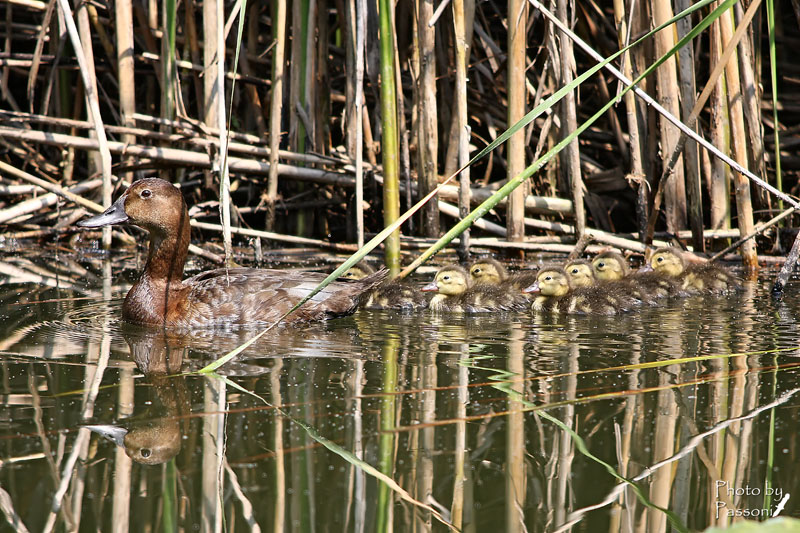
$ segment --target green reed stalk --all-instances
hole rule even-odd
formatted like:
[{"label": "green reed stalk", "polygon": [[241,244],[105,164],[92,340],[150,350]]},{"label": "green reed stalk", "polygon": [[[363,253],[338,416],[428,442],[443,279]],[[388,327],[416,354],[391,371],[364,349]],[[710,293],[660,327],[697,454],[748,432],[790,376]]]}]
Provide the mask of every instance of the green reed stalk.
[{"label": "green reed stalk", "polygon": [[[378,470],[388,477],[392,478],[396,433],[392,431],[395,425],[396,409],[395,403],[397,386],[398,342],[396,338],[387,338],[382,350],[383,372],[383,381],[380,418],[379,457]],[[376,531],[392,531],[392,514],[393,501],[391,488],[385,484],[380,484],[379,488],[376,521]]]},{"label": "green reed stalk", "polygon": [[168,0],[163,4],[162,13],[162,23],[165,30],[161,42],[161,50],[163,85],[161,93],[161,117],[169,120],[173,119],[175,112],[175,86],[177,73],[175,63],[176,25],[176,12],[177,8],[175,0]]},{"label": "green reed stalk", "polygon": [[[774,0],[766,0],[769,45],[770,67],[771,87],[773,111],[775,164],[776,188],[782,192],[782,179],[780,149],[778,113],[777,90],[777,65],[775,41],[775,13]],[[778,197],[778,210],[783,210],[783,201]]]},{"label": "green reed stalk", "polygon": [[176,500],[177,496],[177,469],[175,463],[175,458],[171,458],[165,466],[165,475],[162,486],[162,525],[163,531],[178,531],[177,523],[178,509]]},{"label": "green reed stalk", "polygon": [[[393,26],[392,19],[393,2],[389,0],[380,0],[379,5],[380,31],[381,75],[380,93],[381,97],[381,110],[383,123],[382,142],[382,158],[384,182],[383,187],[384,223],[387,227],[399,218],[399,164],[396,90],[394,70],[395,66]],[[385,263],[394,277],[399,272],[400,262],[400,233],[398,228],[385,241]]]}]

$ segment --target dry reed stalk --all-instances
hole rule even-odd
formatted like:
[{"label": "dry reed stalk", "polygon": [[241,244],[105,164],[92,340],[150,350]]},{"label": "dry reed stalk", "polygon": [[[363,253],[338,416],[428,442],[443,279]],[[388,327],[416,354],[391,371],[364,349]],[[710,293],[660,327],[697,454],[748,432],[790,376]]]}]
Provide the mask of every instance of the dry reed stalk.
[{"label": "dry reed stalk", "polygon": [[[122,125],[126,127],[135,127],[135,122],[133,116],[136,112],[135,103],[134,45],[133,24],[133,16],[131,0],[117,0],[114,5],[115,15],[117,73],[119,88],[119,102]],[[136,135],[126,133],[121,136],[121,142],[128,144],[136,144]],[[120,176],[127,181],[131,180],[132,173],[125,173]],[[129,157],[122,160],[123,165],[132,163],[133,159]]]},{"label": "dry reed stalk", "polygon": [[[747,168],[747,135],[745,130],[741,89],[737,56],[733,54],[727,63],[725,73],[728,96],[731,130],[732,149],[735,161]],[[750,181],[738,172],[733,175],[736,202],[738,223],[741,234],[746,235],[753,231],[754,225],[750,193]],[[756,280],[758,272],[758,259],[754,240],[749,240],[742,244],[741,252],[745,270],[745,276],[749,279]],[[724,49],[733,38],[732,9],[730,13],[724,14],[720,17],[721,41]]]},{"label": "dry reed stalk", "polygon": [[[525,72],[527,15],[528,9],[526,0],[508,0],[508,10],[507,21],[508,29],[508,54],[506,84],[508,96],[507,125],[509,127],[517,122],[525,115],[526,101]],[[525,187],[517,187],[508,197],[507,222],[508,236],[511,241],[521,241],[525,236],[524,219]],[[525,132],[522,130],[515,133],[507,142],[507,179],[512,179],[525,169]]]},{"label": "dry reed stalk", "polygon": [[[634,93],[630,91],[623,96],[625,105],[629,139],[630,167],[629,173],[626,177],[632,184],[636,184],[637,192],[636,212],[637,216],[637,225],[640,241],[645,242],[648,207],[648,184],[642,163],[642,153],[640,141],[640,126],[638,118]],[[629,42],[629,26],[626,16],[624,0],[614,0],[615,21],[617,28],[619,48],[626,46]],[[628,79],[633,79],[631,53],[626,53],[622,59],[622,72]]]},{"label": "dry reed stalk", "polygon": [[[688,139],[685,143],[682,151],[685,163],[685,185],[688,204],[688,213],[689,223],[692,233],[692,242],[695,252],[705,252],[705,243],[703,237],[703,216],[701,190],[700,159],[697,144]],[[694,50],[691,42],[678,51],[679,63],[681,105],[682,117],[690,127],[695,127],[696,120],[690,117],[696,94]],[[681,39],[692,30],[690,17],[685,17],[676,22],[677,38]],[[676,0],[676,10],[682,11],[690,7],[692,0]]]},{"label": "dry reed stalk", "polygon": [[[519,399],[524,398],[525,360],[523,347],[524,341],[521,329],[515,328],[510,331],[507,365],[507,372],[514,378],[507,385],[514,393],[507,393],[506,437],[505,472],[505,531],[513,533],[519,533],[526,531],[524,510],[526,502],[526,491],[527,481],[525,461],[526,453],[525,422],[524,403]],[[511,17],[508,24],[513,24]],[[509,9],[510,14],[515,10]]]},{"label": "dry reed stalk", "polygon": [[273,43],[272,86],[270,90],[270,120],[269,130],[270,154],[269,159],[270,167],[268,181],[266,201],[268,211],[266,217],[266,230],[272,230],[275,226],[275,216],[274,207],[278,192],[278,160],[281,137],[281,129],[283,98],[283,82],[285,74],[285,52],[287,7],[286,0],[277,0],[273,5]]},{"label": "dry reed stalk", "polygon": [[[710,221],[712,229],[717,230],[730,228],[731,223],[730,202],[730,169],[719,158],[712,158],[711,165],[710,188]],[[719,77],[715,83],[715,88],[711,98],[710,109],[710,136],[713,144],[728,153],[730,143],[726,91],[723,78]],[[710,57],[712,66],[719,64],[722,53],[720,22],[717,20],[712,23],[710,30]]]},{"label": "dry reed stalk", "polygon": [[[420,199],[438,186],[438,121],[436,93],[437,76],[436,71],[435,38],[436,28],[430,24],[434,9],[433,0],[416,0],[417,18],[418,61],[419,67],[418,88],[415,94],[418,99],[416,103],[419,115],[417,123],[419,172],[418,181],[418,196]],[[438,211],[434,197],[433,201],[427,203],[421,210],[421,234],[430,237],[438,237],[440,232]]]},{"label": "dry reed stalk", "polygon": [[[756,76],[754,69],[755,62],[751,27],[745,36],[739,41],[738,46],[743,102],[743,109],[748,138],[747,147],[753,172],[763,179],[767,179],[764,154],[763,129],[760,112],[762,99],[759,87],[760,81]],[[757,204],[763,209],[769,209],[771,204],[771,196],[759,188],[755,188],[754,192]],[[746,18],[741,3],[735,3],[734,8],[737,25],[744,24],[750,25],[749,19],[746,23]]]},{"label": "dry reed stalk", "polygon": [[[665,210],[668,231],[678,231],[686,228],[686,204],[685,183],[683,165],[679,162],[675,167],[671,178],[665,186]],[[680,115],[676,60],[674,56],[666,60],[657,70],[658,102],[674,116]],[[662,164],[667,165],[669,156],[678,142],[679,132],[674,128],[663,118],[659,118]],[[654,36],[655,50],[655,57],[660,57],[668,53],[675,44],[672,27],[660,31]],[[654,24],[658,26],[664,23],[674,16],[670,3],[657,0],[653,0],[651,4],[654,16]]]},{"label": "dry reed stalk", "polygon": [[[583,236],[586,226],[583,191],[584,187],[580,165],[580,157],[578,140],[576,137],[567,145],[562,153],[564,154],[562,171],[566,173],[566,180],[569,184],[574,207],[576,236],[579,240]],[[564,86],[572,82],[574,73],[576,68],[572,41],[564,32],[559,32],[560,70],[560,85]],[[561,135],[564,139],[577,129],[577,115],[575,91],[570,91],[561,102]],[[557,0],[557,16],[564,24],[569,24],[567,0]]]},{"label": "dry reed stalk", "polygon": [[356,220],[357,242],[360,249],[364,244],[363,176],[364,117],[363,110],[363,91],[366,12],[365,0],[356,0],[357,4],[356,15],[356,77],[355,100],[355,133],[356,148],[355,152],[356,168]]},{"label": "dry reed stalk", "polygon": [[[456,92],[455,113],[457,128],[458,154],[458,164],[460,168],[465,167],[469,160],[470,127],[468,122],[467,93],[467,72],[469,57],[469,47],[466,40],[466,17],[463,0],[453,0],[453,12],[456,54],[455,61],[456,72],[455,87]],[[459,212],[462,219],[469,215],[471,198],[470,175],[470,169],[466,166],[459,176]],[[460,236],[459,255],[463,262],[469,258],[469,246],[470,232],[467,228]]]}]

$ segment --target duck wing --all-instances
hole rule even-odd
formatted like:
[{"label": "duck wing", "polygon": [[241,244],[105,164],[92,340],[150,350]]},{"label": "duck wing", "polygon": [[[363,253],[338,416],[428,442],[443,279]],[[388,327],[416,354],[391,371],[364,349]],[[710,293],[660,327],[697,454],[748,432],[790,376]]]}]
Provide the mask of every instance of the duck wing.
[{"label": "duck wing", "polygon": [[[182,284],[189,290],[182,313],[187,326],[200,327],[214,323],[248,324],[255,322],[274,322],[315,289],[328,275],[321,273],[268,269],[230,268],[207,271],[185,280]],[[388,275],[388,271],[384,269],[360,280],[340,279],[333,281],[287,318],[286,322],[296,322],[325,319],[352,314],[368,292],[380,284]]]}]

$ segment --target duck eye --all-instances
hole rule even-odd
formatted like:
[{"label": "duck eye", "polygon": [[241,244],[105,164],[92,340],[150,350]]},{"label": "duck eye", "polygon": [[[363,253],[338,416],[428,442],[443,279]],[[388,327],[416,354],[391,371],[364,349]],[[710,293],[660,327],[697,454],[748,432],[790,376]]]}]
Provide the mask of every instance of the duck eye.
[{"label": "duck eye", "polygon": [[450,276],[443,276],[443,278],[441,278],[445,281],[449,281],[450,280]]},{"label": "duck eye", "polygon": [[546,276],[545,279],[545,281],[551,281],[552,279],[552,277],[550,276]]},{"label": "duck eye", "polygon": [[606,265],[605,264],[604,262],[600,262],[597,264],[598,268],[602,268]]},{"label": "duck eye", "polygon": [[481,269],[479,268],[475,268],[473,271],[474,274],[479,274],[481,273]]},{"label": "duck eye", "polygon": [[145,189],[140,192],[140,197],[143,198],[149,198],[153,195],[152,194],[151,190],[147,189]]},{"label": "duck eye", "polygon": [[660,263],[661,261],[662,263],[664,259],[663,257],[659,257],[655,260]]},{"label": "duck eye", "polygon": [[580,271],[576,268],[573,268],[571,272],[573,274],[578,274],[579,272]]}]

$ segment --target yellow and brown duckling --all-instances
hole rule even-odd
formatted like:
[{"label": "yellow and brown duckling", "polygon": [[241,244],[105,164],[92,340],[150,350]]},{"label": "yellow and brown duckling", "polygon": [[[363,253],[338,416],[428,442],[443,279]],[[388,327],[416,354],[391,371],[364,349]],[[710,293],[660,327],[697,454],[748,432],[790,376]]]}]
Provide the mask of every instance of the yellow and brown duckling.
[{"label": "yellow and brown duckling", "polygon": [[683,252],[673,248],[660,248],[653,253],[647,265],[643,270],[647,272],[652,271],[657,275],[677,281],[682,290],[690,294],[720,294],[741,289],[741,282],[725,269],[709,262],[701,263],[692,263],[688,262]]},{"label": "yellow and brown duckling", "polygon": [[536,282],[523,291],[537,295],[535,296],[531,309],[537,312],[564,314],[613,315],[629,310],[629,306],[621,299],[605,292],[601,286],[572,287],[567,272],[561,267],[545,267],[540,270]]},{"label": "yellow and brown duckling", "polygon": [[[378,310],[389,310],[412,311],[421,310],[428,307],[428,298],[420,292],[418,288],[411,284],[398,281],[386,281],[368,294],[362,305],[363,309]],[[347,279],[361,280],[374,273],[374,269],[362,261],[349,269],[341,277]]]},{"label": "yellow and brown duckling", "polygon": [[602,283],[618,282],[630,285],[632,294],[643,303],[649,305],[657,305],[659,300],[671,296],[678,296],[682,294],[679,284],[675,280],[650,272],[640,270],[632,273],[625,258],[619,253],[614,251],[608,251],[597,255],[592,261],[592,268],[597,279]]},{"label": "yellow and brown duckling", "polygon": [[458,265],[450,265],[442,268],[438,271],[433,281],[423,287],[422,291],[436,293],[428,304],[430,309],[437,312],[466,313],[484,313],[502,311],[519,311],[527,309],[530,303],[517,289],[513,291],[499,285],[479,284],[474,284],[466,270]]},{"label": "yellow and brown duckling", "polygon": [[506,268],[498,261],[492,258],[486,257],[477,260],[470,265],[469,272],[473,284],[504,285],[514,289],[521,290],[531,285],[536,279],[537,271],[523,271],[509,274]]},{"label": "yellow and brown duckling", "polygon": [[608,295],[619,300],[625,308],[629,308],[634,307],[643,303],[640,286],[625,280],[613,280],[600,283],[596,278],[592,265],[589,261],[581,259],[575,259],[565,263],[564,269],[569,279],[572,288],[602,286],[602,290]]}]

